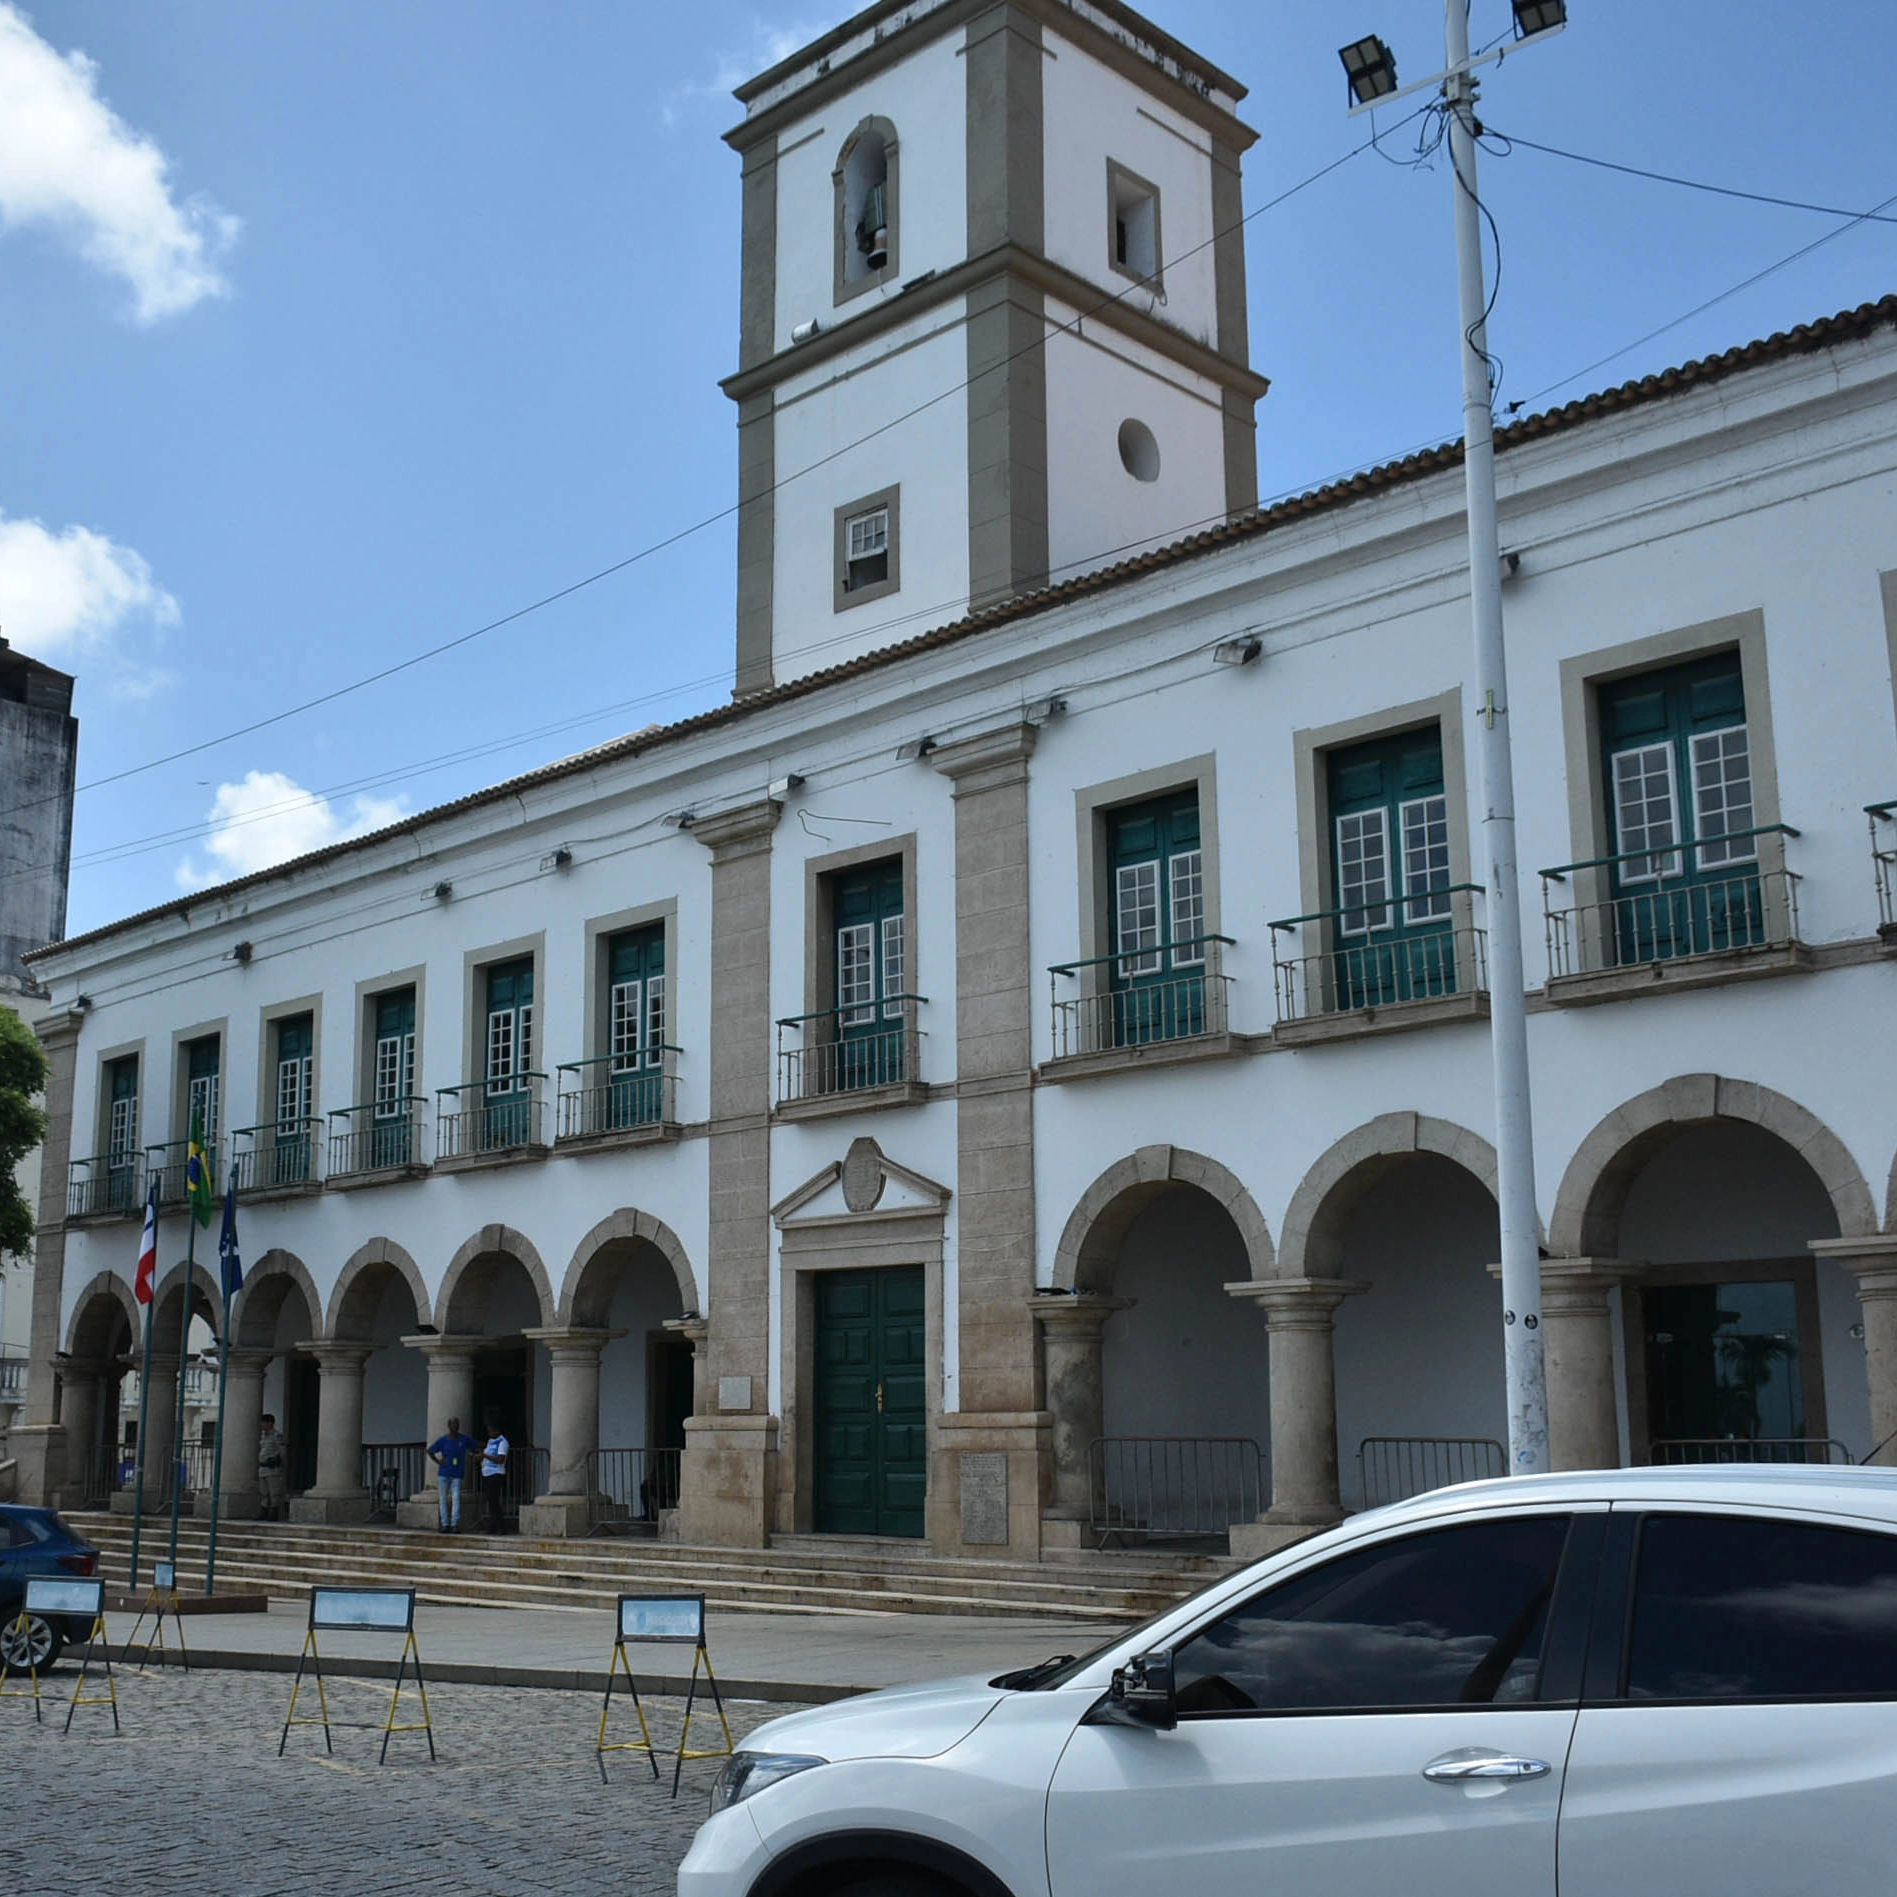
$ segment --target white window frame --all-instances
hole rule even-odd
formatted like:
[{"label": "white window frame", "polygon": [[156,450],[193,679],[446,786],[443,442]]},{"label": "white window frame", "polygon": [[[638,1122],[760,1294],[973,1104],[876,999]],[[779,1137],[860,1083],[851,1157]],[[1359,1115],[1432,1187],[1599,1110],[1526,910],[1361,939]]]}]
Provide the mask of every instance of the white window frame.
[{"label": "white window frame", "polygon": [[852,565],[857,561],[887,554],[889,541],[889,506],[885,503],[846,520],[847,549],[846,562]]},{"label": "white window frame", "polygon": [[276,1088],[276,1124],[279,1130],[311,1117],[313,1082],[313,1056],[305,1055],[279,1059],[277,1065]]},{"label": "white window frame", "polygon": [[1168,884],[1171,960],[1174,968],[1199,968],[1206,963],[1204,868],[1202,847],[1173,853],[1168,860]]},{"label": "white window frame", "polygon": [[882,917],[880,948],[879,989],[882,1000],[882,1014],[885,1019],[900,1019],[904,1003],[899,999],[905,988],[905,965],[904,914],[898,913]]},{"label": "white window frame", "polygon": [[108,1114],[107,1161],[109,1167],[116,1169],[137,1155],[139,1095],[135,1093],[109,1100]]},{"label": "white window frame", "polygon": [[[1341,814],[1334,819],[1336,837],[1338,934],[1347,937],[1365,936],[1395,927],[1395,903],[1391,900],[1395,878],[1388,808],[1380,805],[1371,809]],[[1357,899],[1353,900],[1347,886],[1346,872],[1349,864],[1346,836],[1348,827],[1374,824],[1381,860],[1381,895],[1375,900],[1368,899],[1369,879],[1360,877],[1357,884]],[[1349,920],[1353,916],[1362,918],[1353,926]]]},{"label": "white window frame", "polygon": [[[1758,860],[1757,836],[1741,836],[1735,841],[1730,840],[1733,830],[1748,832],[1756,827],[1756,799],[1754,793],[1749,731],[1746,723],[1742,722],[1713,731],[1693,734],[1689,742],[1693,779],[1696,868],[1704,870],[1754,863]],[[1732,781],[1722,772],[1716,785],[1709,782],[1708,766],[1728,764],[1727,742],[1736,737],[1744,760],[1744,822],[1732,826],[1729,821],[1734,805],[1723,804],[1717,816],[1726,827],[1710,837],[1706,836],[1707,790],[1715,788],[1724,793]],[[1709,757],[1702,747],[1718,747]]]},{"label": "white window frame", "polygon": [[381,1122],[401,1118],[406,1110],[404,1104],[413,1094],[415,1032],[411,1030],[401,1034],[379,1037],[375,1044],[373,1117]]},{"label": "white window frame", "polygon": [[215,1147],[217,1139],[221,1073],[214,1072],[188,1079],[186,1109],[187,1129],[201,1118],[206,1151]]},{"label": "white window frame", "polygon": [[870,922],[841,925],[836,932],[836,998],[839,1027],[864,1026],[876,1018],[877,989],[875,959],[875,925]]},{"label": "white window frame", "polygon": [[1160,861],[1155,857],[1115,867],[1114,944],[1118,975],[1122,979],[1157,973],[1161,966],[1160,923]]},{"label": "white window frame", "polygon": [[[1451,883],[1450,846],[1447,794],[1441,792],[1399,801],[1397,830],[1400,885],[1404,900],[1404,921],[1412,925],[1447,919],[1451,914],[1450,887]],[[1417,821],[1412,813],[1420,813],[1426,839],[1419,849],[1412,846],[1413,827]]]},{"label": "white window frame", "polygon": [[[1608,770],[1616,857],[1615,872],[1621,885],[1655,883],[1681,875],[1683,867],[1680,842],[1682,828],[1675,744],[1670,737],[1626,747],[1610,755]],[[1655,847],[1627,848],[1621,789],[1621,760],[1647,756],[1658,751],[1664,759],[1672,835],[1670,841]],[[1628,865],[1639,859],[1652,867],[1634,872]]]}]

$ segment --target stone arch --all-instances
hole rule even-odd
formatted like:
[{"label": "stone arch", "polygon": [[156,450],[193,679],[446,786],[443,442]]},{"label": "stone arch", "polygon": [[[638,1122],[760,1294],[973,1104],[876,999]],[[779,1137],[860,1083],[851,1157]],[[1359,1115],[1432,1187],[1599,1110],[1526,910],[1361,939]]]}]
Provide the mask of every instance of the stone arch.
[{"label": "stone arch", "polygon": [[1897,1158],[1893,1158],[1887,1188],[1885,1221],[1887,1230],[1897,1233]]},{"label": "stone arch", "polygon": [[325,1320],[323,1301],[306,1266],[297,1256],[281,1248],[272,1248],[245,1272],[245,1281],[236,1299],[236,1345],[247,1348],[271,1348],[282,1306],[292,1293],[301,1294],[314,1338]]},{"label": "stone arch", "polygon": [[589,1308],[595,1299],[582,1290],[590,1268],[602,1252],[616,1243],[639,1241],[651,1246],[664,1258],[675,1279],[682,1312],[696,1315],[702,1308],[692,1268],[681,1241],[665,1223],[633,1208],[620,1208],[595,1225],[580,1241],[567,1268],[558,1302],[556,1322],[562,1326],[604,1323],[604,1314]]},{"label": "stone arch", "polygon": [[1218,1202],[1233,1220],[1244,1243],[1253,1280],[1274,1276],[1274,1248],[1269,1229],[1248,1190],[1228,1168],[1203,1155],[1166,1144],[1142,1148],[1111,1166],[1092,1183],[1068,1219],[1055,1253],[1053,1284],[1059,1289],[1095,1291],[1107,1289],[1122,1239],[1133,1222],[1165,1189],[1181,1185],[1195,1187]]},{"label": "stone arch", "polygon": [[1804,1161],[1830,1198],[1842,1237],[1877,1234],[1880,1225],[1870,1189],[1849,1150],[1823,1122],[1790,1098],[1760,1084],[1709,1074],[1678,1076],[1626,1102],[1602,1119],[1582,1142],[1564,1174],[1550,1228],[1550,1249],[1558,1256],[1618,1256],[1620,1219],[1632,1181],[1672,1135],[1687,1126],[1721,1120],[1751,1124],[1778,1137]]},{"label": "stone arch", "polygon": [[1407,1111],[1381,1115],[1337,1140],[1306,1173],[1295,1192],[1285,1217],[1276,1275],[1283,1278],[1338,1277],[1341,1243],[1351,1213],[1378,1179],[1406,1157],[1429,1153],[1454,1163],[1481,1183],[1492,1199],[1497,1197],[1498,1171],[1493,1146],[1478,1135],[1452,1122]]},{"label": "stone arch", "polygon": [[541,1314],[539,1323],[550,1328],[556,1324],[557,1303],[548,1272],[537,1250],[525,1236],[510,1226],[494,1224],[484,1227],[457,1250],[444,1275],[436,1301],[440,1327],[445,1331],[452,1329],[456,1299],[471,1269],[481,1260],[497,1255],[509,1255],[523,1267],[532,1283]]},{"label": "stone arch", "polygon": [[[899,143],[895,125],[885,117],[873,115],[861,119],[840,146],[832,173],[834,208],[834,290],[839,300],[856,290],[889,280],[897,272],[901,238]],[[871,264],[871,253],[858,243],[857,229],[864,221],[867,193],[880,167],[884,204],[883,230],[887,233],[884,260],[879,266]]]},{"label": "stone arch", "polygon": [[[207,1307],[210,1320],[221,1329],[222,1322],[222,1298],[220,1284],[203,1261],[194,1261],[191,1269],[192,1315],[201,1315],[200,1306]],[[183,1289],[184,1262],[180,1260],[159,1277],[154,1289],[154,1342],[162,1342],[167,1334],[166,1302]],[[170,1345],[175,1348],[177,1339],[173,1335]]]},{"label": "stone arch", "polygon": [[121,1313],[130,1329],[134,1347],[142,1341],[143,1315],[130,1284],[115,1271],[101,1271],[83,1287],[75,1301],[67,1328],[64,1355],[75,1358],[94,1359],[108,1356],[117,1328],[110,1320]]},{"label": "stone arch", "polygon": [[364,1276],[380,1267],[391,1268],[405,1280],[415,1305],[417,1325],[429,1322],[431,1305],[421,1272],[412,1257],[400,1246],[385,1238],[375,1238],[358,1249],[346,1262],[331,1295],[323,1332],[325,1342],[367,1337],[375,1299],[365,1297]]}]

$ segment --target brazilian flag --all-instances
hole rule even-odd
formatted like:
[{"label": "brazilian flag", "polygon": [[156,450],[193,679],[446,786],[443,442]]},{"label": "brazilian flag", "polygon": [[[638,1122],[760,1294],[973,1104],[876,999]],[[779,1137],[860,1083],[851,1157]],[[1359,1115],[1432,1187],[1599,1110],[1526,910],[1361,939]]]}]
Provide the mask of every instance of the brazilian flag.
[{"label": "brazilian flag", "polygon": [[212,1182],[210,1160],[206,1151],[202,1115],[194,1113],[188,1147],[187,1172],[187,1202],[200,1227],[209,1227],[216,1208],[216,1193]]}]

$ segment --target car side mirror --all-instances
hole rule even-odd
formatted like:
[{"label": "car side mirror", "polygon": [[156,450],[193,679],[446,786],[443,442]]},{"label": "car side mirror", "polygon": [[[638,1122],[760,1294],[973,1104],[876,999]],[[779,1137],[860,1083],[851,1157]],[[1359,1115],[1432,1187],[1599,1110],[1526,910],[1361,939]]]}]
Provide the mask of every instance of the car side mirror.
[{"label": "car side mirror", "polygon": [[1168,1650],[1158,1650],[1138,1656],[1114,1671],[1109,1691],[1088,1715],[1089,1722],[1133,1725],[1168,1731],[1175,1728],[1177,1720],[1173,1654]]}]

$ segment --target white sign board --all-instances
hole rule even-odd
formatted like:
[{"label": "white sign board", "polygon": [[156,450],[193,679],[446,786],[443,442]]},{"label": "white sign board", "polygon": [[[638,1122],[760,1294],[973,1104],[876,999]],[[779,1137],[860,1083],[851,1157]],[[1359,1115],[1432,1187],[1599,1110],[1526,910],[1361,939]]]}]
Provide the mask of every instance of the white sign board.
[{"label": "white sign board", "polygon": [[674,1642],[700,1644],[704,1634],[704,1598],[701,1594],[651,1597],[619,1596],[619,1639],[624,1640]]},{"label": "white sign board", "polygon": [[310,1627],[335,1630],[408,1631],[412,1624],[415,1594],[409,1589],[336,1589],[319,1587],[312,1591]]},{"label": "white sign board", "polygon": [[164,1592],[176,1589],[175,1564],[169,1561],[155,1561],[153,1571],[153,1587]]},{"label": "white sign board", "polygon": [[30,1613],[51,1613],[98,1617],[103,1612],[103,1582],[97,1579],[70,1580],[28,1578],[24,1609]]}]

